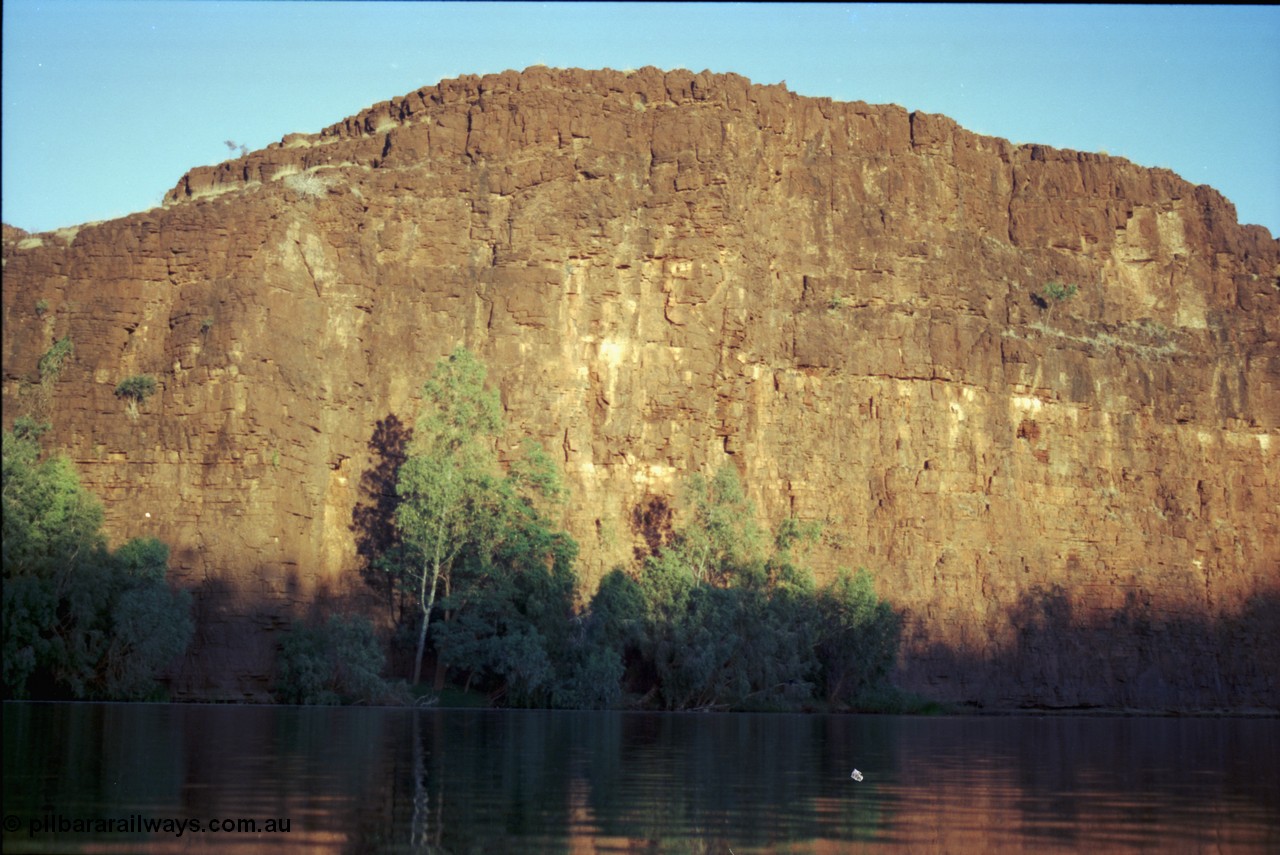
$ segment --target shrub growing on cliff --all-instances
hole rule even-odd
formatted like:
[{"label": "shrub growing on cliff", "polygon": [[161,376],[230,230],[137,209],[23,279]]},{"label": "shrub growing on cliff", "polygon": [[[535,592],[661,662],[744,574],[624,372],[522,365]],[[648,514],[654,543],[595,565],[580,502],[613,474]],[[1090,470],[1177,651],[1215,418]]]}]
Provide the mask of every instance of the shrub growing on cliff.
[{"label": "shrub growing on cliff", "polygon": [[312,171],[284,176],[283,182],[285,186],[305,197],[316,198],[324,197],[332,183],[332,179],[318,174]]},{"label": "shrub growing on cliff", "polygon": [[1045,286],[1042,297],[1047,304],[1052,305],[1063,303],[1075,296],[1078,292],[1078,286],[1075,284],[1069,284],[1065,285],[1056,281],[1050,281]]},{"label": "shrub growing on cliff", "polygon": [[99,504],[81,487],[71,466],[63,457],[42,457],[34,439],[5,432],[3,442],[3,679],[5,697],[31,697],[132,700],[153,697],[161,690],[157,678],[167,664],[186,649],[192,633],[189,593],[171,589],[165,581],[168,551],[164,544],[150,539],[133,540],[110,553],[100,532],[102,513]]},{"label": "shrub growing on cliff", "polygon": [[[39,359],[37,365],[38,380],[34,383],[24,379],[19,385],[18,394],[25,412],[22,419],[31,424],[45,424],[50,416],[53,400],[53,387],[62,374],[74,351],[73,344],[69,337],[63,337],[54,343]],[[16,421],[13,429],[20,429]]]},{"label": "shrub growing on cliff", "polygon": [[67,361],[75,350],[69,337],[62,337],[39,359],[38,368],[41,385],[47,387],[52,385],[60,376]]},{"label": "shrub growing on cliff", "polygon": [[142,403],[155,392],[157,385],[155,378],[149,375],[135,375],[127,378],[119,383],[115,389],[114,394],[118,397],[126,400],[128,411],[131,416],[136,417],[138,405]]}]

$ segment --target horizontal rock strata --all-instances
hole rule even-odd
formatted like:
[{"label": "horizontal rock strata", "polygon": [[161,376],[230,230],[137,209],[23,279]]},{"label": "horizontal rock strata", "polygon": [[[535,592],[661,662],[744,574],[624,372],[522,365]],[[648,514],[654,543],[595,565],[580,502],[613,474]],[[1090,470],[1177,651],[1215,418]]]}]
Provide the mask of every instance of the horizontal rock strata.
[{"label": "horizontal rock strata", "polygon": [[[1280,706],[1280,465],[1280,244],[1262,228],[1238,226],[1233,206],[1213,189],[1116,158],[979,137],[940,115],[805,97],[730,75],[536,69],[452,80],[373,107],[340,123],[184,176],[157,210],[41,236],[4,230],[4,423],[20,412],[40,354],[67,335],[75,355],[52,393],[53,445],[66,451],[105,506],[113,539],[154,534],[173,545],[176,578],[200,591],[197,648],[175,677],[183,697],[256,697],[269,685],[276,630],[298,614],[359,591],[373,474],[393,456],[433,362],[462,343],[487,361],[510,427],[503,455],[532,435],[559,459],[573,494],[563,522],[580,543],[586,585],[645,546],[646,510],[672,503],[684,476],[732,461],[770,525],[790,515],[826,524],[811,560],[820,573],[865,566],[908,620],[898,684],[933,697],[989,705]],[[159,390],[132,415],[112,391],[129,374],[153,374]],[[1049,282],[1078,286],[1068,299],[1045,297]]]}]

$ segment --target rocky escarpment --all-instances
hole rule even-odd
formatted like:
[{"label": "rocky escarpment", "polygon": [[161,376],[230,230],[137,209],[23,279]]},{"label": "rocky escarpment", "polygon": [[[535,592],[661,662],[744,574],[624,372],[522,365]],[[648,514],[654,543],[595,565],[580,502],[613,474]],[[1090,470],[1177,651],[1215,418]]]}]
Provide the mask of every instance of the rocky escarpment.
[{"label": "rocky escarpment", "polygon": [[[105,506],[113,538],[155,534],[173,545],[176,577],[199,592],[198,648],[176,674],[180,694],[205,697],[257,696],[271,676],[275,628],[331,597],[359,592],[360,547],[377,537],[376,486],[415,415],[415,397],[433,361],[463,343],[487,360],[511,429],[505,451],[531,435],[559,457],[574,495],[564,521],[580,544],[587,583],[661,534],[664,512],[686,474],[732,461],[770,524],[790,515],[826,524],[811,561],[822,571],[864,565],[908,618],[899,684],[937,697],[995,705],[1280,706],[1277,600],[1280,583],[1280,245],[1263,228],[1238,226],[1233,207],[1213,189],[1119,159],[975,136],[940,115],[804,97],[727,74],[534,70],[452,80],[373,107],[330,128],[186,174],[157,210],[54,234],[4,233],[4,422],[22,409],[21,385],[56,338],[70,336],[75,355],[53,393],[53,445],[68,452]],[[113,391],[122,378],[153,374],[159,389],[132,417]],[[1079,288],[1063,301],[1045,297],[1050,281]]]}]

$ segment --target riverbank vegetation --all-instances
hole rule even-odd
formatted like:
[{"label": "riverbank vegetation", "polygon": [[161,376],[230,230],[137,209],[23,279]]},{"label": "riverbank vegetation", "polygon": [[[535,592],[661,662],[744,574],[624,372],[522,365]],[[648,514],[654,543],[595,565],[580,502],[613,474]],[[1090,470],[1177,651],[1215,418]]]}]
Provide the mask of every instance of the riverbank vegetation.
[{"label": "riverbank vegetation", "polygon": [[[571,708],[746,709],[758,710],[903,705],[886,682],[900,642],[900,616],[876,594],[867,572],[845,572],[821,587],[803,562],[804,551],[822,534],[818,528],[788,518],[772,534],[762,528],[733,467],[688,477],[679,507],[683,522],[634,567],[614,567],[584,607],[575,608],[577,544],[550,521],[566,494],[555,465],[542,449],[530,441],[503,472],[493,440],[503,432],[496,395],[484,387],[484,367],[463,349],[439,363],[424,389],[423,411],[397,479],[394,518],[399,537],[371,563],[394,580],[402,618],[395,637],[413,648],[410,685],[428,703],[450,688],[502,705]],[[436,665],[432,688],[418,684],[429,641]],[[281,695],[300,698],[295,686],[285,685]]]},{"label": "riverbank vegetation", "polygon": [[160,697],[162,670],[186,649],[193,632],[190,593],[172,588],[166,581],[169,547],[153,538],[134,539],[111,551],[101,532],[102,506],[82,487],[71,464],[64,457],[42,455],[38,438],[47,426],[19,418],[14,430],[3,433],[3,689],[5,698],[145,700]]},{"label": "riverbank vegetation", "polygon": [[[689,475],[676,505],[674,521],[633,565],[614,567],[584,604],[576,571],[577,543],[553,522],[568,499],[558,468],[542,448],[528,440],[503,464],[497,450],[503,428],[497,394],[485,387],[485,366],[461,348],[437,365],[424,387],[423,409],[394,474],[395,499],[386,507],[390,534],[362,574],[368,580],[388,582],[396,625],[378,630],[366,615],[338,614],[295,624],[282,634],[275,667],[275,696],[283,703],[480,703],[493,706],[688,710],[909,709],[915,704],[887,683],[900,641],[901,617],[877,595],[866,571],[843,571],[827,584],[818,586],[803,557],[821,535],[819,527],[788,518],[772,532],[763,529],[734,467]],[[168,548],[156,540],[134,540],[110,552],[100,531],[103,513],[63,457],[42,455],[34,422],[22,419],[4,437],[4,697],[139,699],[160,697],[162,670],[186,649],[192,635],[189,594],[166,583]]]}]

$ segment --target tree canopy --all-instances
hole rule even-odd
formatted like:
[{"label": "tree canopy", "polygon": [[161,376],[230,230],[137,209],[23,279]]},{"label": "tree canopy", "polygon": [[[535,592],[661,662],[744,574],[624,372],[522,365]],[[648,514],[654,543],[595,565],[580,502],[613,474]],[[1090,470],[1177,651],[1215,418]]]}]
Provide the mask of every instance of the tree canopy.
[{"label": "tree canopy", "polygon": [[495,446],[503,427],[497,394],[485,387],[485,367],[468,351],[460,347],[437,365],[423,389],[423,405],[409,453],[398,472],[396,521],[407,552],[395,569],[405,590],[419,606],[419,622],[412,683],[418,684],[432,615],[443,587],[442,607],[449,619],[436,633],[436,648],[450,663],[475,675],[500,678],[505,687],[523,695],[533,693],[552,681],[546,646],[568,621],[575,581],[571,571],[577,545],[552,525],[544,513],[563,501],[564,491],[556,466],[538,445],[527,439],[516,459],[503,472]]},{"label": "tree canopy", "polygon": [[187,648],[193,629],[188,592],[170,589],[166,581],[168,546],[151,538],[133,539],[111,553],[101,532],[102,510],[97,500],[82,488],[71,463],[61,456],[43,456],[36,439],[39,431],[3,434],[3,680],[5,697],[140,699],[155,696],[161,689],[158,678],[167,664]]}]

